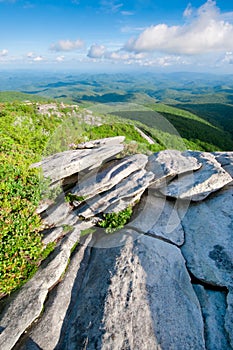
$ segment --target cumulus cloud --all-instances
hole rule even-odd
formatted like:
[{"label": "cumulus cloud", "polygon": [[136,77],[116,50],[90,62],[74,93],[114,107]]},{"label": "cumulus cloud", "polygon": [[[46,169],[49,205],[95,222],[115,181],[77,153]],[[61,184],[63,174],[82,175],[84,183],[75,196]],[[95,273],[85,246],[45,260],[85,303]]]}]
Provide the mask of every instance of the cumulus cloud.
[{"label": "cumulus cloud", "polygon": [[81,49],[84,47],[84,43],[82,40],[78,39],[74,41],[68,40],[61,40],[56,43],[53,43],[50,47],[51,50],[54,51],[58,52],[61,51],[72,51]]},{"label": "cumulus cloud", "polygon": [[87,56],[91,58],[102,58],[104,56],[106,49],[104,45],[99,45],[95,44],[91,46],[88,52]]},{"label": "cumulus cloud", "polygon": [[228,51],[233,49],[233,25],[229,22],[223,19],[216,5],[216,2],[212,0],[208,0],[206,3],[196,10],[194,14],[190,4],[184,12],[184,16],[189,18],[188,22],[181,26],[168,26],[167,24],[163,23],[146,28],[137,38],[132,38],[125,44],[125,49],[129,51],[140,52],[152,52],[154,51],[178,55],[182,54],[189,55],[193,55],[217,51]]},{"label": "cumulus cloud", "polygon": [[3,49],[1,50],[0,51],[0,57],[3,57],[8,55],[8,50],[7,49]]},{"label": "cumulus cloud", "polygon": [[35,62],[39,62],[44,60],[45,59],[41,56],[37,56],[33,58],[34,63]]}]

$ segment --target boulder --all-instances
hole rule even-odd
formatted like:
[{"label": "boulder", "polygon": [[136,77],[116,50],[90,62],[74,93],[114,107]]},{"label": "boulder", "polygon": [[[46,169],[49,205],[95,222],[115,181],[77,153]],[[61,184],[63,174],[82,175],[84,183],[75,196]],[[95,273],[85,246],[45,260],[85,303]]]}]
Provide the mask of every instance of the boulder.
[{"label": "boulder", "polygon": [[198,152],[186,151],[187,156],[191,156],[197,158],[198,162],[202,164],[200,169],[191,173],[181,175],[176,179],[175,179],[165,187],[161,191],[164,195],[187,200],[198,201],[205,199],[209,194],[220,189],[232,181],[230,174],[224,170],[214,157],[214,155],[206,152]]},{"label": "boulder", "polygon": [[42,167],[44,177],[50,179],[52,183],[56,182],[62,179],[87,169],[91,170],[91,169],[99,167],[103,163],[108,160],[120,153],[124,148],[122,142],[124,138],[120,137],[115,138],[110,138],[108,142],[105,144],[93,149],[73,150],[69,150],[64,152],[55,154],[44,159],[40,162],[32,164],[32,167]]},{"label": "boulder", "polygon": [[184,173],[191,172],[200,168],[202,164],[194,157],[190,155],[185,152],[181,152],[177,150],[166,150],[154,154],[150,156],[148,161],[147,170],[153,172],[156,180],[153,187],[161,187],[165,183],[177,175]]},{"label": "boulder", "polygon": [[85,349],[111,349],[115,350],[128,348],[135,349],[204,349],[203,326],[201,312],[198,300],[194,292],[185,266],[185,262],[178,248],[156,239],[142,235],[138,236],[136,232],[130,231],[114,234],[97,240],[92,249],[92,256],[80,289],[70,310],[67,314],[67,320],[56,349]]},{"label": "boulder", "polygon": [[232,240],[233,218],[233,187],[223,190],[200,203],[191,204],[185,216],[181,222],[185,232],[185,242],[181,249],[184,256],[187,262],[187,266],[195,277],[209,284],[219,286],[233,286],[233,279],[232,275],[233,267],[233,245]]}]

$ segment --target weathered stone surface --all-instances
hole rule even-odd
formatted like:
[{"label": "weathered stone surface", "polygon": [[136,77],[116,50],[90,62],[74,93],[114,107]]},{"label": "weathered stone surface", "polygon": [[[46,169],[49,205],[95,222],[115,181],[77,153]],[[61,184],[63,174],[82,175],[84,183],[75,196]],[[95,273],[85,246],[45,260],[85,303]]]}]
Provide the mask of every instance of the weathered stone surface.
[{"label": "weathered stone surface", "polygon": [[67,216],[68,216],[70,209],[69,203],[65,202],[64,203],[64,198],[63,201],[60,201],[53,206],[48,208],[47,209],[45,213],[43,213],[43,216],[42,216],[44,224],[50,226],[55,226],[64,221]]},{"label": "weathered stone surface", "polygon": [[222,286],[233,286],[233,242],[232,238],[233,220],[233,188],[223,190],[201,203],[191,204],[182,222],[185,233],[185,243],[181,248],[184,256],[187,262],[188,267],[197,278],[210,284]]},{"label": "weathered stone surface", "polygon": [[141,232],[149,233],[151,236],[158,237],[164,240],[175,244],[179,246],[184,243],[184,232],[182,227],[180,218],[178,214],[176,206],[178,204],[174,201],[167,201],[165,197],[160,197],[154,193],[151,189],[146,197],[145,195],[144,199],[138,209],[137,214],[134,220],[130,222],[129,226]]},{"label": "weathered stone surface", "polygon": [[34,167],[42,167],[43,173],[45,177],[51,179],[51,183],[61,180],[61,179],[72,175],[85,169],[92,169],[98,167],[105,161],[113,157],[122,151],[124,148],[121,137],[117,137],[117,139],[113,138],[109,138],[109,141],[104,145],[94,149],[72,150],[67,151],[50,156],[39,162],[32,165]]},{"label": "weathered stone surface", "polygon": [[[44,316],[22,341],[18,349],[23,350],[42,349],[51,350],[90,349],[114,350],[131,348],[136,350],[147,349],[204,349],[203,327],[200,307],[196,296],[193,290],[185,267],[185,263],[178,248],[156,239],[142,235],[138,239],[138,234],[130,231],[96,239],[96,242],[91,250],[81,246],[77,258],[77,264],[80,268],[75,267],[74,256],[69,269],[67,276],[48,301],[48,308]],[[68,285],[67,292],[64,288]]]},{"label": "weathered stone surface", "polygon": [[[138,234],[131,231],[102,238],[96,242],[97,248],[93,247],[91,259],[82,286],[76,299],[76,303],[71,310],[57,349],[82,349],[86,348],[91,349],[149,349],[204,349],[203,327],[199,303],[193,290],[185,267],[185,263],[178,248],[150,237],[142,236],[138,239]],[[101,241],[104,246],[101,250]]]},{"label": "weathered stone surface", "polygon": [[225,319],[225,328],[228,334],[228,338],[230,342],[231,346],[231,349],[233,349],[233,331],[232,333],[233,327],[233,289],[231,288],[229,288],[229,292],[227,296],[227,309]]},{"label": "weathered stone surface", "polygon": [[54,242],[58,239],[63,235],[63,227],[55,227],[57,228],[53,228],[45,230],[42,233],[43,237],[42,240],[45,245],[50,244],[48,243]]},{"label": "weathered stone surface", "polygon": [[204,152],[197,152],[187,151],[186,154],[197,158],[198,162],[202,163],[202,167],[198,170],[190,174],[184,174],[179,176],[179,178],[174,180],[160,191],[164,194],[168,196],[189,200],[197,201],[205,199],[209,194],[220,189],[232,181],[231,177],[221,166],[215,159],[214,155]]},{"label": "weathered stone surface", "polygon": [[165,181],[170,179],[177,175],[188,172],[191,172],[200,168],[201,164],[196,158],[190,155],[185,152],[181,152],[176,150],[166,150],[154,154],[150,156],[148,161],[147,170],[153,172],[157,180],[152,187],[159,187],[164,184]]},{"label": "weathered stone surface", "polygon": [[125,138],[124,136],[118,136],[116,137],[104,138],[81,143],[76,146],[81,149],[90,148],[98,148],[104,146],[112,146],[117,145],[124,142]]},{"label": "weathered stone surface", "polygon": [[16,349],[27,350],[39,349],[48,350],[53,350],[59,341],[63,327],[64,328],[67,321],[67,313],[74,305],[85,274],[85,270],[87,266],[90,257],[91,247],[88,246],[92,238],[91,236],[88,236],[78,247],[72,257],[65,276],[61,283],[56,286],[50,294],[45,306],[45,309],[43,315],[29,332],[24,336]]},{"label": "weathered stone surface", "polygon": [[214,153],[213,153],[216,159],[222,166],[231,176],[233,179],[233,152],[216,152]]},{"label": "weathered stone surface", "polygon": [[215,291],[206,289],[199,285],[194,285],[194,289],[198,297],[201,306],[204,323],[206,349],[211,350],[221,349],[222,350],[227,350],[232,349],[229,340],[229,336],[225,328],[226,302],[226,292]]},{"label": "weathered stone surface", "polygon": [[119,183],[112,189],[87,201],[85,205],[77,211],[78,215],[88,218],[96,215],[99,213],[106,211],[106,209],[121,201],[121,208],[125,208],[129,205],[134,203],[136,199],[138,194],[142,194],[145,189],[153,182],[154,176],[151,172],[147,172],[143,169],[135,172]]},{"label": "weathered stone surface", "polygon": [[60,245],[55,251],[53,255],[53,259],[46,266],[42,266],[29,282],[21,288],[20,292],[15,297],[8,307],[1,320],[0,326],[3,330],[0,336],[0,350],[10,350],[15,344],[23,333],[40,315],[42,311],[44,302],[47,296],[49,289],[53,287],[57,283],[64,272],[68,263],[72,247],[76,244],[79,239],[81,230],[85,226],[79,225],[74,230]]},{"label": "weathered stone surface", "polygon": [[116,185],[121,181],[137,170],[144,168],[149,158],[145,155],[140,154],[136,154],[126,158],[120,161],[118,161],[108,167],[108,166],[102,171],[99,172],[90,177],[88,175],[82,180],[78,182],[76,186],[72,189],[71,193],[76,195],[83,196],[86,198],[93,197],[102,192],[108,190]]}]

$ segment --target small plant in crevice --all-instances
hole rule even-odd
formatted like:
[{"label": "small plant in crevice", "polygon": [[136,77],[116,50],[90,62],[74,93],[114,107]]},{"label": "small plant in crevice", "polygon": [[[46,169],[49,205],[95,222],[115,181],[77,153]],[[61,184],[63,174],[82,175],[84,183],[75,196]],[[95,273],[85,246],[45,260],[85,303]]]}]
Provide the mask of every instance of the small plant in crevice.
[{"label": "small plant in crevice", "polygon": [[78,202],[82,203],[81,202],[85,201],[86,197],[84,196],[79,196],[71,193],[67,193],[69,194],[66,194],[65,199],[66,202],[71,203],[75,201]]},{"label": "small plant in crevice", "polygon": [[106,233],[113,233],[113,232],[123,228],[129,221],[132,215],[133,211],[131,206],[130,206],[125,209],[117,213],[107,213],[103,214],[103,220],[102,220],[98,222],[98,226],[99,226],[105,229]]}]

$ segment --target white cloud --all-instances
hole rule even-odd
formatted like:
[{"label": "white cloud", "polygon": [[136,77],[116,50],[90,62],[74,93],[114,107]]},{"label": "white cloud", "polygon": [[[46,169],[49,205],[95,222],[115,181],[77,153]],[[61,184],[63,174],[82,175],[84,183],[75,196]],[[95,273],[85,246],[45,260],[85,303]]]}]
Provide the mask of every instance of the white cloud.
[{"label": "white cloud", "polygon": [[32,52],[28,52],[27,55],[28,58],[33,58],[34,57],[34,53]]},{"label": "white cloud", "polygon": [[81,49],[84,47],[84,43],[82,40],[78,39],[74,41],[68,40],[61,40],[56,43],[53,43],[50,47],[51,50],[54,51],[58,52],[61,51],[72,51]]},{"label": "white cloud", "polygon": [[34,63],[35,62],[39,62],[44,60],[45,59],[41,56],[37,56],[33,58]]},{"label": "white cloud", "polygon": [[4,57],[8,55],[8,50],[7,49],[3,49],[1,50],[0,51],[0,57]]},{"label": "white cloud", "polygon": [[192,15],[193,11],[191,3],[189,3],[185,10],[183,14],[184,17],[190,17]]},{"label": "white cloud", "polygon": [[[223,20],[214,0],[209,0],[197,10],[192,18],[189,18],[189,22],[184,24],[183,26],[169,26],[164,23],[148,27],[136,38],[132,38],[126,43],[125,48],[127,50],[137,52],[150,52],[154,51],[180,55],[180,54],[193,55],[218,51],[227,51],[233,49],[233,25],[227,21]],[[189,5],[185,11],[185,16],[191,17],[191,5]]]},{"label": "white cloud", "polygon": [[116,0],[102,0],[101,3],[102,9],[107,12],[111,13],[115,13],[119,11],[123,5],[123,3],[120,3]]},{"label": "white cloud", "polygon": [[63,62],[65,58],[65,56],[58,56],[57,58],[56,56],[56,61],[59,62]]},{"label": "white cloud", "polygon": [[225,64],[225,63],[229,64],[233,64],[233,52],[229,51],[230,52],[226,52],[224,57],[221,62],[221,63]]},{"label": "white cloud", "polygon": [[96,59],[97,58],[102,58],[104,56],[106,49],[104,45],[99,45],[95,44],[91,46],[89,50],[87,55],[88,57]]},{"label": "white cloud", "polygon": [[130,11],[121,11],[121,14],[124,16],[130,16],[134,15],[134,12]]}]

